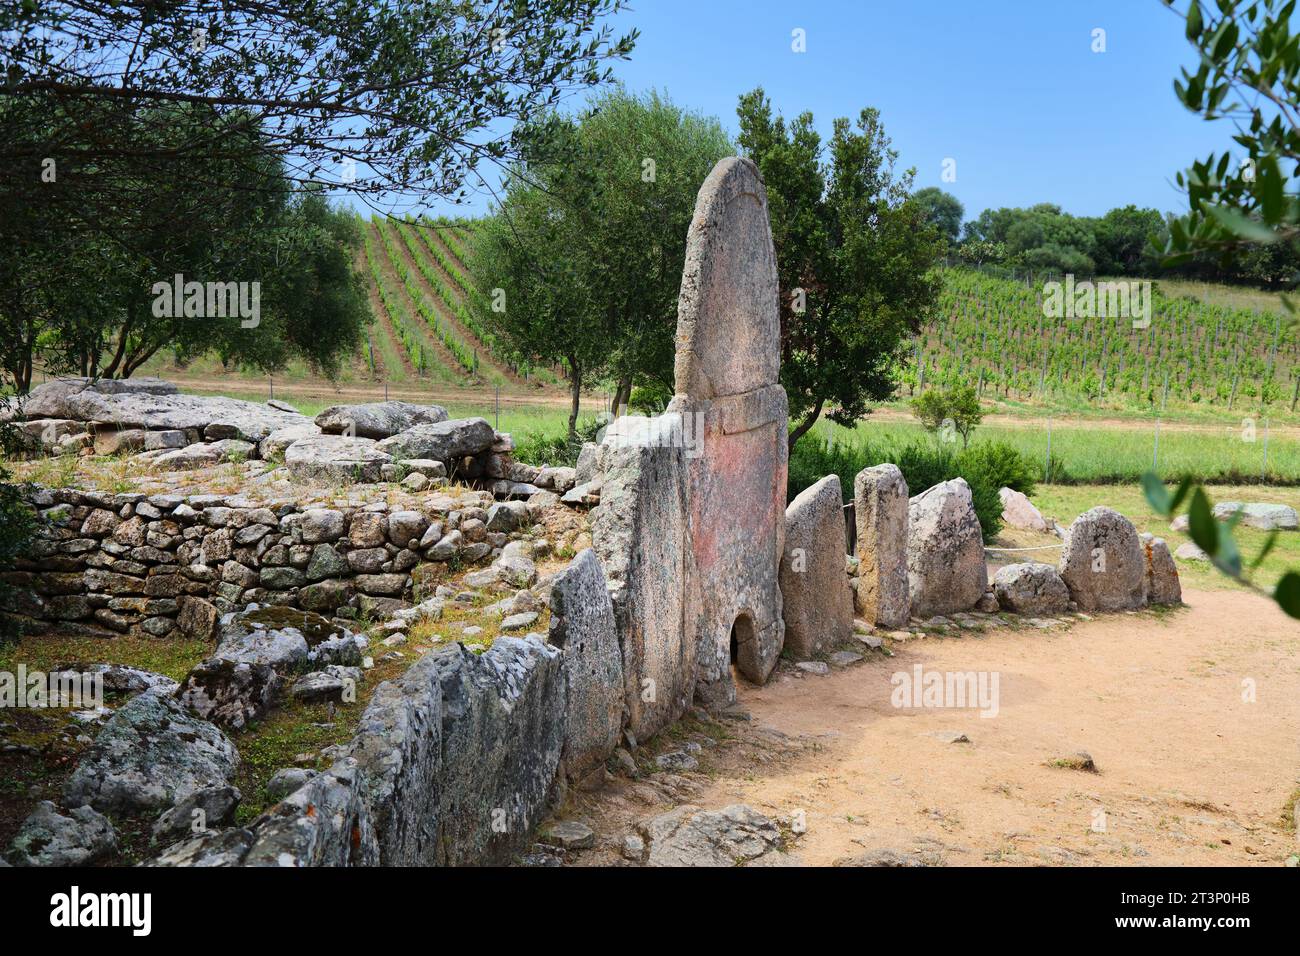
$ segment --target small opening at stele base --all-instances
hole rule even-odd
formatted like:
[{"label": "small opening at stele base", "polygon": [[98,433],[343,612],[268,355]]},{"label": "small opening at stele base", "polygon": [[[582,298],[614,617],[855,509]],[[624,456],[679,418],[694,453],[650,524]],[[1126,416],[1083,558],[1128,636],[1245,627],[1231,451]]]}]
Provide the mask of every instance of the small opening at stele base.
[{"label": "small opening at stele base", "polygon": [[753,621],[747,613],[743,613],[737,617],[732,626],[730,638],[730,663],[736,663],[740,644],[753,640]]}]

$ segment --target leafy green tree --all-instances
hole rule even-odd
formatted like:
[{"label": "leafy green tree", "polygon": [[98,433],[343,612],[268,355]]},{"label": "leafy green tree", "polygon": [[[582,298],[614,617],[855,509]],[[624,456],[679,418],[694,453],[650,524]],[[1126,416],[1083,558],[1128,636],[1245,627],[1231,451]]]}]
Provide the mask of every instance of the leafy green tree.
[{"label": "leafy green tree", "polygon": [[[638,95],[616,88],[596,98],[581,117],[552,117],[527,131],[526,161],[513,169],[500,210],[476,245],[471,268],[481,290],[502,289],[506,308],[494,309],[491,294],[477,304],[483,316],[521,353],[564,362],[569,367],[572,398],[570,432],[575,428],[581,384],[605,374],[615,379],[614,411],[628,405],[634,385],[671,393],[677,304],[688,229],[699,187],[717,161],[734,151],[718,121],[689,113],[656,92]],[[543,276],[566,287],[548,290],[541,285]]]},{"label": "leafy green tree", "polygon": [[[297,356],[329,374],[358,346],[368,311],[362,285],[351,264],[357,236],[352,215],[332,210],[318,189],[294,190],[281,162],[269,155],[256,168],[220,152],[154,171],[134,169],[129,158],[105,164],[104,173],[118,190],[130,183],[133,202],[119,206],[84,182],[56,180],[50,183],[50,203],[15,211],[31,235],[0,268],[0,328],[4,374],[15,392],[26,392],[37,362],[49,372],[125,379],[161,350],[183,363],[212,350],[227,360],[272,372]],[[186,281],[257,282],[261,293],[258,325],[245,327],[239,317],[211,318],[155,315],[153,285],[172,282],[179,273]],[[171,124],[157,124],[159,151],[186,138],[202,107],[173,108]],[[68,214],[78,198],[89,198],[94,221]],[[257,141],[258,133],[233,120],[232,140]],[[237,177],[249,188],[232,188]]]},{"label": "leafy green tree", "polygon": [[1000,263],[1007,257],[1004,243],[981,238],[968,238],[961,243],[957,250],[958,255],[961,260],[977,267],[987,263]]},{"label": "leafy green tree", "polygon": [[607,318],[590,287],[586,267],[573,253],[574,224],[568,218],[554,214],[553,196],[516,174],[506,180],[506,196],[496,215],[485,220],[477,232],[469,269],[484,294],[475,304],[512,349],[545,362],[564,362],[568,370],[571,399],[568,432],[569,442],[576,441],[582,384],[604,373],[609,359],[609,347],[604,335]]},{"label": "leafy green tree", "polygon": [[[1193,0],[1183,4],[1184,33],[1197,52],[1198,64],[1193,72],[1184,67],[1174,85],[1175,93],[1187,108],[1208,121],[1229,120],[1235,132],[1232,138],[1245,154],[1236,159],[1230,152],[1213,153],[1176,176],[1177,184],[1188,192],[1188,213],[1170,222],[1168,240],[1164,248],[1169,265],[1189,261],[1199,254],[1213,254],[1226,264],[1251,244],[1294,243],[1300,238],[1300,115],[1295,107],[1300,98],[1300,36],[1291,31],[1295,0],[1224,0],[1212,6]],[[1174,0],[1164,1],[1175,10]]]},{"label": "leafy green tree", "polygon": [[1120,208],[1112,209],[1095,222],[1096,258],[1097,268],[1102,275],[1149,275],[1155,273],[1157,266],[1151,252],[1152,239],[1161,235],[1165,227],[1164,217],[1156,209],[1141,209],[1131,204]]},{"label": "leafy green tree", "polygon": [[909,195],[915,171],[895,172],[896,157],[876,109],[862,109],[854,126],[845,118],[835,119],[829,149],[824,147],[807,111],[788,123],[773,111],[761,87],[739,98],[740,145],[759,167],[766,184],[779,275],[782,364],[782,383],[789,399],[792,427],[789,439],[792,448],[824,412],[835,422],[849,426],[867,414],[870,402],[888,399],[896,387],[896,372],[907,340],[916,332],[938,298],[939,281],[934,269],[946,246],[938,230],[925,222],[925,209]]},{"label": "leafy green tree", "polygon": [[[161,170],[173,162],[250,146],[230,141],[229,117],[240,116],[264,134],[243,157],[254,170],[269,158],[294,157],[289,175],[295,186],[316,183],[371,196],[397,192],[412,200],[457,194],[483,161],[498,162],[512,154],[516,126],[551,110],[566,93],[607,81],[609,61],[628,56],[636,39],[635,30],[616,40],[603,20],[620,9],[620,0],[533,0],[505,4],[486,0],[279,0],[145,3],[131,9],[114,0],[2,0],[0,10],[4,70],[0,96],[40,116],[41,122],[25,123],[16,138],[0,137],[0,158],[9,188],[39,194],[43,159],[56,158],[63,177],[94,179],[102,162],[128,156],[143,171]],[[171,113],[164,108],[141,123],[140,108],[191,106],[210,122],[193,126],[165,153],[151,147]],[[355,165],[355,178],[344,174],[345,160]]]},{"label": "leafy green tree", "polygon": [[965,209],[962,203],[954,196],[936,187],[926,187],[916,192],[913,196],[914,201],[918,203],[924,211],[926,221],[938,229],[948,240],[949,244],[955,244],[960,236]]},{"label": "leafy green tree", "polygon": [[968,445],[970,436],[982,420],[982,411],[975,387],[968,385],[960,385],[947,390],[930,389],[911,401],[913,412],[927,431],[942,434],[947,428],[962,437],[964,449]]},{"label": "leafy green tree", "polygon": [[[621,0],[539,0],[503,4],[485,0],[279,0],[121,4],[113,0],[0,0],[0,245],[17,252],[0,265],[0,366],[15,389],[27,389],[36,363],[50,371],[126,377],[163,348],[182,362],[211,349],[227,359],[270,370],[297,354],[330,373],[357,338],[366,303],[348,270],[347,225],[307,195],[313,188],[413,201],[463,194],[483,163],[502,163],[517,153],[519,130],[570,93],[608,80],[608,62],[629,54],[636,31],[615,40],[603,18],[619,9]],[[264,319],[256,330],[228,322],[160,321],[148,312],[151,284],[178,274],[201,281],[260,281]]]},{"label": "leafy green tree", "polygon": [[[1173,89],[1185,106],[1209,121],[1230,120],[1236,132],[1233,139],[1246,153],[1237,163],[1227,151],[1199,160],[1175,178],[1187,191],[1189,212],[1181,218],[1170,219],[1165,264],[1176,265],[1209,253],[1225,265],[1261,245],[1287,244],[1293,251],[1300,234],[1300,200],[1295,193],[1300,172],[1300,37],[1292,33],[1290,22],[1296,0],[1222,0],[1213,12],[1194,0],[1185,5],[1185,35],[1198,53],[1199,64],[1194,73],[1184,68]],[[1251,578],[1274,545],[1277,532],[1271,533],[1258,555],[1245,565],[1232,534],[1239,513],[1226,523],[1217,521],[1205,490],[1186,478],[1172,494],[1152,472],[1143,477],[1145,496],[1158,513],[1171,517],[1188,502],[1189,534],[1222,573],[1265,595]],[[1289,616],[1300,618],[1300,571],[1284,573],[1270,595]]]}]

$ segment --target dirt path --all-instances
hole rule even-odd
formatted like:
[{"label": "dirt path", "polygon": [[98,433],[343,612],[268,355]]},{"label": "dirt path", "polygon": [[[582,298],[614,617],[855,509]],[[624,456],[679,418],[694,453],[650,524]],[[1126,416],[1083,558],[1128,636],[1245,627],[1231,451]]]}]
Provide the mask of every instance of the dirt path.
[{"label": "dirt path", "polygon": [[[654,805],[654,774],[622,794],[597,798],[585,807],[602,836],[681,801],[714,808],[742,801],[776,818],[803,810],[808,828],[793,850],[803,864],[823,865],[883,849],[947,865],[1278,865],[1298,849],[1296,835],[1284,817],[1300,789],[1300,626],[1262,598],[1236,591],[1187,592],[1188,608],[1169,614],[1111,615],[1051,631],[1017,630],[907,641],[860,664],[822,676],[806,676],[785,662],[766,687],[742,689],[740,705],[753,716],[700,755],[703,773],[659,788],[661,805]],[[891,705],[891,676],[918,666],[927,671],[997,673],[1000,693],[998,715],[983,719],[977,710],[897,709]],[[1048,764],[1086,750],[1100,771],[1095,774]],[[1245,680],[1254,680],[1256,702],[1242,702]],[[947,742],[951,734],[965,734],[970,743]]]}]

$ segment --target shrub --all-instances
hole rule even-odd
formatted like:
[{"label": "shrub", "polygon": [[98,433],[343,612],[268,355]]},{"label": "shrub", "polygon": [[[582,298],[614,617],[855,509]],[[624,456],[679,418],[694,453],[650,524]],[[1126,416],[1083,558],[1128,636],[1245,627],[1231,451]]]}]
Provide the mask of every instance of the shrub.
[{"label": "shrub", "polygon": [[[12,484],[9,470],[0,464],[0,572],[13,569],[17,559],[31,553],[31,543],[39,524],[38,516],[24,498],[24,486]],[[15,427],[9,424],[0,425],[0,448],[7,456],[21,447],[21,435]],[[10,642],[20,636],[20,630],[13,618],[0,615],[0,643]],[[8,606],[13,587],[0,580],[0,606]]]},{"label": "shrub", "polygon": [[590,441],[597,441],[598,432],[608,424],[602,417],[579,420],[576,429],[576,441],[569,442],[566,430],[554,431],[529,431],[517,442],[513,457],[518,461],[534,465],[564,466],[571,467],[575,466],[583,444]]},{"label": "shrub", "polygon": [[948,446],[931,444],[927,442],[918,442],[904,448],[893,457],[893,461],[900,468],[907,483],[910,494],[914,496],[934,485],[957,476],[955,454]]},{"label": "shrub", "polygon": [[856,475],[864,468],[887,462],[896,463],[905,478],[910,494],[915,495],[939,483],[962,476],[971,488],[974,509],[981,524],[984,540],[991,540],[1002,528],[999,487],[991,476],[1004,474],[984,467],[978,458],[964,459],[947,445],[919,442],[898,448],[857,443],[827,442],[814,434],[795,445],[789,461],[788,500],[830,473],[839,475],[844,500],[851,500]]},{"label": "shrub", "polygon": [[661,383],[649,382],[643,385],[636,386],[632,389],[629,400],[629,410],[634,413],[649,415],[661,415],[674,396],[672,388]]},{"label": "shrub", "polygon": [[996,441],[980,443],[965,450],[957,456],[957,468],[970,481],[970,474],[980,474],[996,489],[1007,487],[1030,496],[1035,489],[1037,478],[1036,465],[1017,449],[1004,442]]},{"label": "shrub", "polygon": [[883,460],[864,444],[853,443],[827,442],[820,435],[810,434],[796,444],[790,455],[788,471],[787,501],[791,500],[801,492],[826,476],[834,473],[840,479],[842,496],[846,502],[852,499],[855,478],[858,472]]}]

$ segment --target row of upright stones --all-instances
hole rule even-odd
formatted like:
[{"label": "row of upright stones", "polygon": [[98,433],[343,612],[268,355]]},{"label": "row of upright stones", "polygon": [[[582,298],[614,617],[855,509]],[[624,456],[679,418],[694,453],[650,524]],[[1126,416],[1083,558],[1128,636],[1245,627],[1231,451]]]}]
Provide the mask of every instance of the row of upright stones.
[{"label": "row of upright stones", "polygon": [[[617,648],[611,655],[621,687],[622,725],[627,737],[644,739],[675,720],[694,702],[716,709],[735,701],[732,669],[753,683],[765,683],[783,649],[794,658],[811,658],[852,637],[855,615],[875,628],[902,628],[910,621],[979,609],[1038,614],[1131,608],[1180,600],[1176,571],[1163,540],[1138,535],[1127,519],[1102,507],[1080,516],[1066,537],[1059,566],[1031,563],[1002,568],[989,586],[981,529],[966,481],[955,478],[912,496],[899,469],[890,463],[863,470],[854,482],[857,535],[856,576],[847,573],[840,479],[829,475],[785,505],[787,478],[787,400],[779,381],[780,343],[777,276],[764,185],[754,164],[736,157],[719,162],[700,190],[690,230],[678,308],[675,396],[663,416],[619,418],[579,462],[577,481],[600,489],[600,506],[591,513],[593,546],[611,596]],[[616,709],[621,695],[612,695],[604,705]]]},{"label": "row of upright stones", "polygon": [[1182,600],[1177,570],[1164,539],[1139,533],[1125,517],[1106,507],[1097,507],[1080,516],[1065,533],[1058,564],[1026,562],[1002,566],[989,584],[980,526],[967,482],[960,478],[944,482],[910,498],[904,476],[894,464],[867,467],[855,477],[856,575],[850,579],[844,572],[844,531],[839,478],[830,475],[797,496],[786,511],[787,539],[782,568],[787,648],[795,658],[813,657],[852,635],[854,612],[869,625],[884,629],[904,628],[911,621],[976,610],[1048,615],[1074,610],[1085,612],[1131,610],[1151,604],[1177,604]]}]

